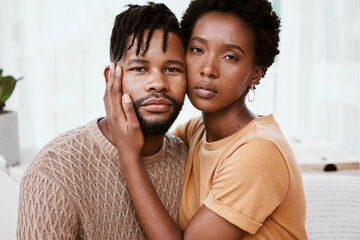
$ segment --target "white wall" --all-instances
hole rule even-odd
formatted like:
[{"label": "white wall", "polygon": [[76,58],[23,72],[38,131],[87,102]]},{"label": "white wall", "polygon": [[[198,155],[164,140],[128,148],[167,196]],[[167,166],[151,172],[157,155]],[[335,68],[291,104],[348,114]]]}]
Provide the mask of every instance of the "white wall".
[{"label": "white wall", "polygon": [[[40,0],[0,0],[0,68],[4,68],[4,74],[11,74],[17,77],[24,76],[24,80],[19,83],[7,106],[18,111],[20,116],[21,147],[26,148],[39,148],[60,133],[85,123],[104,114],[102,97],[104,90],[103,69],[109,63],[108,48],[114,17],[123,10],[123,6],[129,3],[143,4],[147,1],[123,1],[109,0],[105,1],[85,0],[70,1]],[[290,137],[325,139],[341,147],[346,152],[360,158],[360,100],[357,94],[360,88],[360,1],[354,0],[286,0],[280,1],[282,22],[281,43],[281,54],[257,89],[255,102],[249,105],[258,114],[274,113],[286,135]],[[190,0],[183,1],[164,1],[180,18]],[[175,124],[185,121],[198,113],[187,101],[184,110]]]}]

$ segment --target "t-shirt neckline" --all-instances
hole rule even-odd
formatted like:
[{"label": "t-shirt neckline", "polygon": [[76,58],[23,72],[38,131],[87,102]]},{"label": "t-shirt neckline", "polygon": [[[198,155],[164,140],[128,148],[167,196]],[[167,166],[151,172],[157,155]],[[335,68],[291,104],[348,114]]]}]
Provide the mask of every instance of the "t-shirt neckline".
[{"label": "t-shirt neckline", "polygon": [[263,121],[268,121],[273,119],[273,115],[271,114],[265,116],[263,115],[258,115],[258,117],[250,121],[247,125],[240,129],[236,132],[229,136],[219,140],[212,142],[208,142],[206,136],[206,129],[204,132],[202,138],[202,140],[204,148],[211,151],[212,150],[216,150],[223,147],[234,138],[237,136],[241,135],[244,132],[250,127],[254,125],[256,122]]}]

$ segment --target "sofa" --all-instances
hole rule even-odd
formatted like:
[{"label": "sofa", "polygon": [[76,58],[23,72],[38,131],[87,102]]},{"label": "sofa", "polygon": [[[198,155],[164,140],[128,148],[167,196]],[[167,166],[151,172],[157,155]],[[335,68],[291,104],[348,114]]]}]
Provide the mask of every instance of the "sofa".
[{"label": "sofa", "polygon": [[345,240],[360,239],[360,177],[359,172],[354,171],[349,174],[346,171],[340,172],[329,173],[323,172],[303,172],[303,179],[307,208],[306,226],[309,239],[320,240],[329,240],[334,239]]}]

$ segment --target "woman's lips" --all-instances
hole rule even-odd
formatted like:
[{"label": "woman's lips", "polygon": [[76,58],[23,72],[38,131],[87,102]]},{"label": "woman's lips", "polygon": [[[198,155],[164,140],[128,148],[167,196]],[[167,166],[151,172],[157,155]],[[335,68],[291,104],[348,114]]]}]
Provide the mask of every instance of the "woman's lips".
[{"label": "woman's lips", "polygon": [[142,103],[142,108],[149,112],[154,112],[158,113],[171,111],[170,110],[172,105],[171,101],[168,100],[163,98],[152,98]]},{"label": "woman's lips", "polygon": [[203,98],[210,98],[214,97],[217,93],[216,89],[214,85],[210,83],[200,82],[202,83],[198,83],[194,88],[195,93],[200,97]]}]

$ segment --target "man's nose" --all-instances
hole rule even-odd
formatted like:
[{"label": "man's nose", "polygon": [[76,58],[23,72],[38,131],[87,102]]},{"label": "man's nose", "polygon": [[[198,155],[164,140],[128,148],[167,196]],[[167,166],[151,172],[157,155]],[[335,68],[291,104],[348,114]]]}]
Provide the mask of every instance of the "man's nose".
[{"label": "man's nose", "polygon": [[167,79],[162,72],[158,71],[154,72],[149,76],[148,81],[146,87],[146,91],[148,92],[152,91],[159,92],[166,92],[170,90],[170,87],[168,82]]}]

